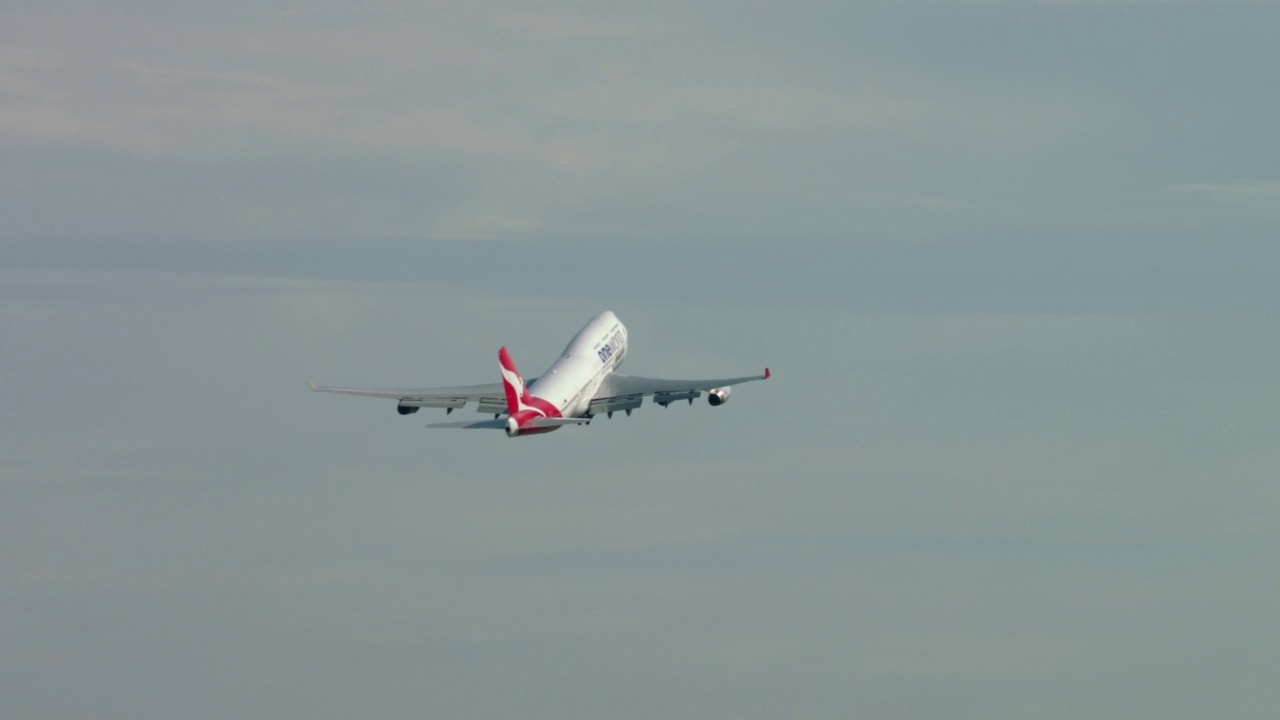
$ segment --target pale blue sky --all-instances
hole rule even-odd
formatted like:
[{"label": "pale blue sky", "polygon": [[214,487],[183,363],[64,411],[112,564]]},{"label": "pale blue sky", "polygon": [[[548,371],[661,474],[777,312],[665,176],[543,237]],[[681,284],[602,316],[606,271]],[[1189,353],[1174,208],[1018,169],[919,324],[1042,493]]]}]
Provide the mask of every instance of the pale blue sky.
[{"label": "pale blue sky", "polygon": [[[26,3],[0,10],[0,717],[20,718],[675,717],[1271,718],[1277,705],[1280,416],[1280,249],[1276,4],[1215,2],[920,2],[904,3],[647,3],[584,11],[582,4],[259,4],[251,11],[213,5]],[[430,411],[402,419],[386,403],[307,394],[303,380],[376,385],[475,383],[496,379],[495,349],[506,343],[527,375],[539,373],[587,318],[613,309],[632,331],[627,371],[681,376],[775,370],[775,380],[737,388],[729,405],[658,408],[534,439],[424,430]]]}]

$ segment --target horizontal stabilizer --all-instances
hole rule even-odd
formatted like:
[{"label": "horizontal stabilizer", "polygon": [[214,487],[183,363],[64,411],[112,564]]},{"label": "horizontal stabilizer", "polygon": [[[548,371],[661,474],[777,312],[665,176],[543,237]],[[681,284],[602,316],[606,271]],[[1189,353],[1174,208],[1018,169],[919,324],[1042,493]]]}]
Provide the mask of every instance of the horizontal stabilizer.
[{"label": "horizontal stabilizer", "polygon": [[[505,402],[502,398],[503,390],[501,383],[465,386],[426,388],[358,388],[319,386],[310,381],[306,381],[311,392],[328,393],[400,400],[405,407],[437,407],[452,408],[461,407],[468,402],[484,403],[486,399],[497,398],[501,406],[501,411],[505,411]],[[485,408],[485,412],[494,412]],[[528,382],[536,381],[536,377]]]},{"label": "horizontal stabilizer", "polygon": [[541,417],[532,419],[524,424],[522,428],[542,428],[589,424],[591,418],[581,417],[561,417],[557,418]]},{"label": "horizontal stabilizer", "polygon": [[462,421],[429,424],[424,427],[431,428],[479,429],[507,429],[507,421],[504,419],[488,419],[490,420],[472,421]]},{"label": "horizontal stabilizer", "polygon": [[[427,424],[426,428],[483,429],[508,429],[508,418],[475,421],[462,421]],[[590,419],[585,417],[563,418],[552,418],[541,417],[531,419],[521,426],[522,429],[546,428],[559,427],[569,425],[580,425],[589,423]]]}]

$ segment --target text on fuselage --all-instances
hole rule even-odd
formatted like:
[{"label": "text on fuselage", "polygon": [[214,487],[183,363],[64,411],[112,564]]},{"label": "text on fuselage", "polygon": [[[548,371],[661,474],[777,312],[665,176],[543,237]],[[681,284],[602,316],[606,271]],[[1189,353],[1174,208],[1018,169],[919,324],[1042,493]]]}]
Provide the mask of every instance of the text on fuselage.
[{"label": "text on fuselage", "polygon": [[624,342],[621,330],[616,330],[607,342],[602,345],[598,350],[598,355],[602,363],[606,363],[617,353],[623,349]]}]

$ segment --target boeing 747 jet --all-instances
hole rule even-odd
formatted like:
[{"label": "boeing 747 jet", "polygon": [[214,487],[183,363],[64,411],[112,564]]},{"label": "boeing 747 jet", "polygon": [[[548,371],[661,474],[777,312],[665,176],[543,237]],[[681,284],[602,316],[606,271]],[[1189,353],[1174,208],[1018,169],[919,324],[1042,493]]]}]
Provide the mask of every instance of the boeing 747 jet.
[{"label": "boeing 747 jet", "polygon": [[703,380],[669,380],[622,375],[616,371],[628,350],[627,330],[614,313],[606,311],[595,317],[574,336],[563,353],[544,374],[525,383],[505,346],[498,353],[501,383],[437,388],[350,388],[309,385],[312,391],[381,398],[396,399],[400,415],[414,414],[421,408],[445,408],[447,414],[474,401],[479,412],[494,414],[492,419],[429,424],[428,428],[502,429],[511,437],[549,432],[563,426],[587,424],[596,415],[623,411],[629,415],[648,395],[663,408],[681,399],[691,402],[705,392],[710,405],[719,406],[729,399],[732,385],[770,378],[768,367],[761,375]]}]

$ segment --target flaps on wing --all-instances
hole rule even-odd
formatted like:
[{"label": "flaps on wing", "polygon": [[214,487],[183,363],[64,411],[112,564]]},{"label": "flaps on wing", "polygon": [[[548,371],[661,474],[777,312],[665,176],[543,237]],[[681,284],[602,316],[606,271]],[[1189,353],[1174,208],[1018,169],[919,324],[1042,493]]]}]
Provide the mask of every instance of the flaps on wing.
[{"label": "flaps on wing", "polygon": [[701,396],[701,392],[697,390],[686,390],[688,391],[665,392],[655,392],[653,395],[653,401],[664,408],[674,402],[681,400],[686,400],[691,404],[693,400]]},{"label": "flaps on wing", "polygon": [[477,412],[489,414],[506,414],[507,408],[505,397],[482,397],[478,399]]},{"label": "flaps on wing", "polygon": [[638,395],[606,397],[594,399],[589,403],[588,414],[595,415],[604,413],[609,414],[620,411],[628,412],[641,406],[643,402],[643,395]]},{"label": "flaps on wing", "polygon": [[464,407],[467,400],[467,397],[401,397],[399,404],[402,407],[425,408],[441,408],[454,409]]},{"label": "flaps on wing", "polygon": [[593,402],[605,400],[611,401],[624,399],[628,397],[654,395],[654,401],[663,404],[682,399],[690,400],[699,396],[701,392],[742,383],[768,379],[772,373],[766,369],[763,374],[751,376],[698,380],[684,380],[649,378],[610,373],[604,380],[593,397]]}]

